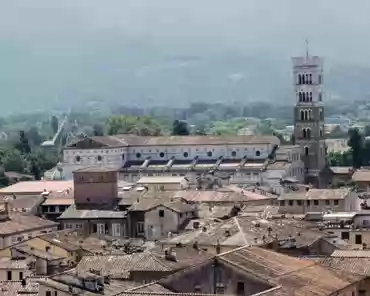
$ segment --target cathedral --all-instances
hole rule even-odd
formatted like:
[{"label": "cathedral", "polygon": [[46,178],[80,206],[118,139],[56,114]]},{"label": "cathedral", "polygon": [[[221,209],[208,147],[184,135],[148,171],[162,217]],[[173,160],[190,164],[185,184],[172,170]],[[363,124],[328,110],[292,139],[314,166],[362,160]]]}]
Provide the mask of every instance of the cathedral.
[{"label": "cathedral", "polygon": [[310,56],[307,51],[306,56],[302,57],[296,57],[292,58],[293,68],[293,73],[295,96],[294,119],[294,142],[300,146],[301,158],[304,164],[305,176],[305,182],[319,188],[326,187],[328,178],[327,174],[328,170],[326,155],[326,149],[324,127],[324,108],[323,95],[324,91],[323,82],[323,58],[316,56]]}]

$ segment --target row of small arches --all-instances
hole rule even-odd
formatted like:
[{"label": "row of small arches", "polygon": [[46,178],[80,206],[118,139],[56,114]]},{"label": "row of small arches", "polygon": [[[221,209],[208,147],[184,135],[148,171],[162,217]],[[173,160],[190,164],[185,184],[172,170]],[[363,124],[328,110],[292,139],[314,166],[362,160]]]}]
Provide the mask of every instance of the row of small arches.
[{"label": "row of small arches", "polygon": [[298,96],[299,98],[299,102],[312,102],[312,98],[313,96],[312,92],[299,92]]},{"label": "row of small arches", "polygon": [[298,84],[312,84],[312,74],[299,74],[298,77]]},{"label": "row of small arches", "polygon": [[300,110],[300,120],[312,120],[313,118],[312,114],[312,110],[310,109],[308,110]]}]

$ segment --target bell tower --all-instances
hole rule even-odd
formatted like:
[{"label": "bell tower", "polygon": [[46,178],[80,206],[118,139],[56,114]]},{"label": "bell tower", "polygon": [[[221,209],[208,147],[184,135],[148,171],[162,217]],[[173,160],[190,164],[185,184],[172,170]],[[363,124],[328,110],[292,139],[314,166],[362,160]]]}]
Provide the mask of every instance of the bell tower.
[{"label": "bell tower", "polygon": [[320,174],[326,166],[326,148],[324,134],[324,111],[323,94],[324,90],[323,85],[323,61],[321,57],[309,55],[307,49],[304,57],[292,57],[293,69],[293,74],[295,95],[294,120],[294,135],[296,143],[301,146],[301,158],[304,163],[305,170],[306,182],[320,187]]}]

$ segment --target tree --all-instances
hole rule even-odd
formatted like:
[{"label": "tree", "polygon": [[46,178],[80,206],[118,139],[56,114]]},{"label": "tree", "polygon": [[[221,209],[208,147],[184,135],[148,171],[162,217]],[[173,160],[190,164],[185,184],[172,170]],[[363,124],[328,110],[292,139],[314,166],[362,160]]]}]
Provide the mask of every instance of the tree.
[{"label": "tree", "polygon": [[109,135],[124,134],[135,134],[141,136],[158,136],[162,134],[162,128],[158,121],[151,117],[147,116],[113,116],[109,117],[106,123],[107,129]]},{"label": "tree", "polygon": [[28,139],[24,131],[23,130],[19,132],[19,142],[15,144],[15,148],[19,150],[21,153],[28,154],[32,151],[31,150],[28,140]]},{"label": "tree", "polygon": [[189,135],[190,133],[186,122],[184,121],[175,120],[173,123],[172,135],[178,135],[180,136]]},{"label": "tree", "polygon": [[352,164],[354,168],[359,168],[362,166],[363,154],[363,141],[364,143],[363,137],[357,128],[355,128],[349,130],[349,135],[348,146],[351,148],[352,158],[353,163]]},{"label": "tree", "polygon": [[93,127],[93,135],[96,136],[103,136],[104,134],[103,130],[103,126],[99,124],[94,124]]},{"label": "tree", "polygon": [[21,155],[20,151],[16,150],[11,151],[9,150],[6,154],[2,160],[5,171],[13,171],[17,172],[22,173],[24,172],[27,165],[26,161],[22,154]]},{"label": "tree", "polygon": [[27,132],[26,134],[29,141],[32,145],[33,146],[39,146],[42,142],[42,137],[40,135],[37,127],[31,127]]},{"label": "tree", "polygon": [[57,132],[59,128],[58,118],[56,116],[52,116],[51,121],[51,125],[53,133],[53,134],[57,133]]}]

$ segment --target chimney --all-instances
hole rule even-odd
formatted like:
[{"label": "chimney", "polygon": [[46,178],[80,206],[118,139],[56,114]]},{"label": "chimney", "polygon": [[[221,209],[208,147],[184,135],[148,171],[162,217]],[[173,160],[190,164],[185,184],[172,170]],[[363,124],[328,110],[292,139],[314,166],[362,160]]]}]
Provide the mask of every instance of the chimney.
[{"label": "chimney", "polygon": [[221,248],[219,240],[217,240],[216,249],[216,254],[220,254],[221,252]]}]

